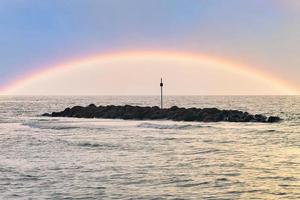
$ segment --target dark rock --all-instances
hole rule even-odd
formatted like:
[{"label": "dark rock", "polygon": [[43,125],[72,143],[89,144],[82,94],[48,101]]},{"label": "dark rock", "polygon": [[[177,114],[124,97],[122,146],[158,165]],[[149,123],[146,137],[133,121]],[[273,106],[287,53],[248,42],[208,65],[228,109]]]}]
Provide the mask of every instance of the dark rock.
[{"label": "dark rock", "polygon": [[273,123],[281,121],[281,119],[279,117],[275,116],[270,116],[268,119],[269,124],[270,123]]},{"label": "dark rock", "polygon": [[87,107],[98,107],[94,104],[91,104]]},{"label": "dark rock", "polygon": [[264,122],[268,121],[267,120],[267,117],[260,114],[254,116],[255,121]]},{"label": "dark rock", "polygon": [[61,112],[54,112],[51,114],[43,114],[43,116],[60,117],[94,118],[124,119],[147,120],[152,120],[165,119],[177,121],[220,122],[218,121],[239,122],[267,122],[271,123],[278,122],[282,119],[272,116],[268,118],[263,115],[252,115],[246,112],[235,110],[222,110],[215,108],[206,108],[202,109],[198,108],[181,108],[174,106],[168,109],[161,109],[157,106],[153,107],[144,107],[127,105],[123,106],[113,106],[115,105],[101,106],[97,107],[96,105],[91,104],[87,107],[77,106],[71,108],[67,108]]}]

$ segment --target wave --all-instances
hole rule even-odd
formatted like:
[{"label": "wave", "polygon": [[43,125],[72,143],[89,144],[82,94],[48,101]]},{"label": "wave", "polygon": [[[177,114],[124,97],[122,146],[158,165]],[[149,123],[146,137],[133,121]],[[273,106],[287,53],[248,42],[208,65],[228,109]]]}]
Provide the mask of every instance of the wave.
[{"label": "wave", "polygon": [[105,142],[95,141],[79,141],[73,140],[57,139],[58,140],[54,140],[58,143],[69,146],[75,146],[83,148],[95,148],[105,150],[119,149],[121,147],[118,145],[114,144]]},{"label": "wave", "polygon": [[208,185],[212,182],[206,181],[202,182],[191,183],[183,184],[179,184],[178,187],[195,187],[203,185]]},{"label": "wave", "polygon": [[81,127],[72,126],[68,126],[61,124],[63,125],[58,125],[52,124],[54,125],[48,124],[34,123],[28,122],[26,123],[24,123],[21,125],[28,126],[31,128],[46,129],[61,130],[75,129],[79,129]]},{"label": "wave", "polygon": [[69,145],[81,147],[86,148],[99,148],[105,150],[117,149],[121,147],[120,146],[109,143],[99,142],[91,142],[87,141],[75,142],[71,142],[67,141],[67,142]]},{"label": "wave", "polygon": [[86,147],[102,147],[105,145],[97,143],[83,142],[78,143],[76,144],[77,146]]},{"label": "wave", "polygon": [[138,125],[137,126],[137,127],[142,128],[159,129],[182,129],[199,128],[203,126],[197,125],[185,124],[181,125],[177,124],[163,124],[147,123],[142,123]]},{"label": "wave", "polygon": [[62,130],[83,129],[88,129],[95,130],[93,129],[101,130],[105,130],[107,129],[101,126],[92,124],[69,121],[65,121],[51,120],[37,119],[39,120],[31,120],[27,122],[23,122],[22,124],[23,126],[27,126],[31,128],[42,129]]}]

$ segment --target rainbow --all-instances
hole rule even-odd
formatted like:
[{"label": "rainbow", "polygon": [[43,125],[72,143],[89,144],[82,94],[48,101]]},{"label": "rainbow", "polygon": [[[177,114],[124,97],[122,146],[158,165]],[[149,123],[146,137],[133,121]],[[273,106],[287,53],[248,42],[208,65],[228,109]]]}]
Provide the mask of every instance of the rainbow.
[{"label": "rainbow", "polygon": [[179,61],[199,62],[204,63],[210,65],[216,65],[223,69],[228,70],[233,70],[238,72],[250,74],[252,76],[259,78],[263,80],[267,80],[275,87],[284,88],[287,94],[291,95],[300,94],[300,89],[290,83],[289,82],[279,78],[274,75],[250,66],[243,64],[203,54],[186,52],[155,51],[129,51],[125,52],[109,53],[103,54],[90,56],[55,65],[47,66],[23,75],[23,76],[16,79],[1,87],[0,90],[0,94],[14,94],[13,91],[20,87],[24,84],[39,77],[44,76],[50,73],[58,72],[62,69],[72,69],[73,67],[77,67],[96,64],[103,61],[112,61],[120,59],[129,59],[129,60],[150,58],[163,59],[167,59]]}]

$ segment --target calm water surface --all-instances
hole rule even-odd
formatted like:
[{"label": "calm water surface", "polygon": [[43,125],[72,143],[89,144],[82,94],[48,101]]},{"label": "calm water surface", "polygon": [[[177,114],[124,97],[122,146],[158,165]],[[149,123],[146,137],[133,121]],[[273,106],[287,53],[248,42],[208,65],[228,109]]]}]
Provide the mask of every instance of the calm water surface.
[{"label": "calm water surface", "polygon": [[239,123],[203,123],[160,121],[135,121],[92,119],[50,118],[38,116],[45,112],[58,111],[72,105],[86,105],[93,103],[100,105],[115,104],[120,105],[129,104],[142,106],[159,104],[159,97],[126,97],[0,97],[0,199],[140,199],[300,199],[300,96],[224,97],[196,97],[166,97],[166,107],[174,105],[189,107],[216,107],[226,109],[234,109],[270,115],[278,115],[286,120],[277,124]]}]

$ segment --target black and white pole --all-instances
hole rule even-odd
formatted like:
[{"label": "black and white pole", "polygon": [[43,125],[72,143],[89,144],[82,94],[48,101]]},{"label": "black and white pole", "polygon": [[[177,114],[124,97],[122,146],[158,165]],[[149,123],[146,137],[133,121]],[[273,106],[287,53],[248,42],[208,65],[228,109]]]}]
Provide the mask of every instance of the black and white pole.
[{"label": "black and white pole", "polygon": [[160,82],[161,92],[161,109],[163,109],[163,82],[161,77],[161,84]]}]

